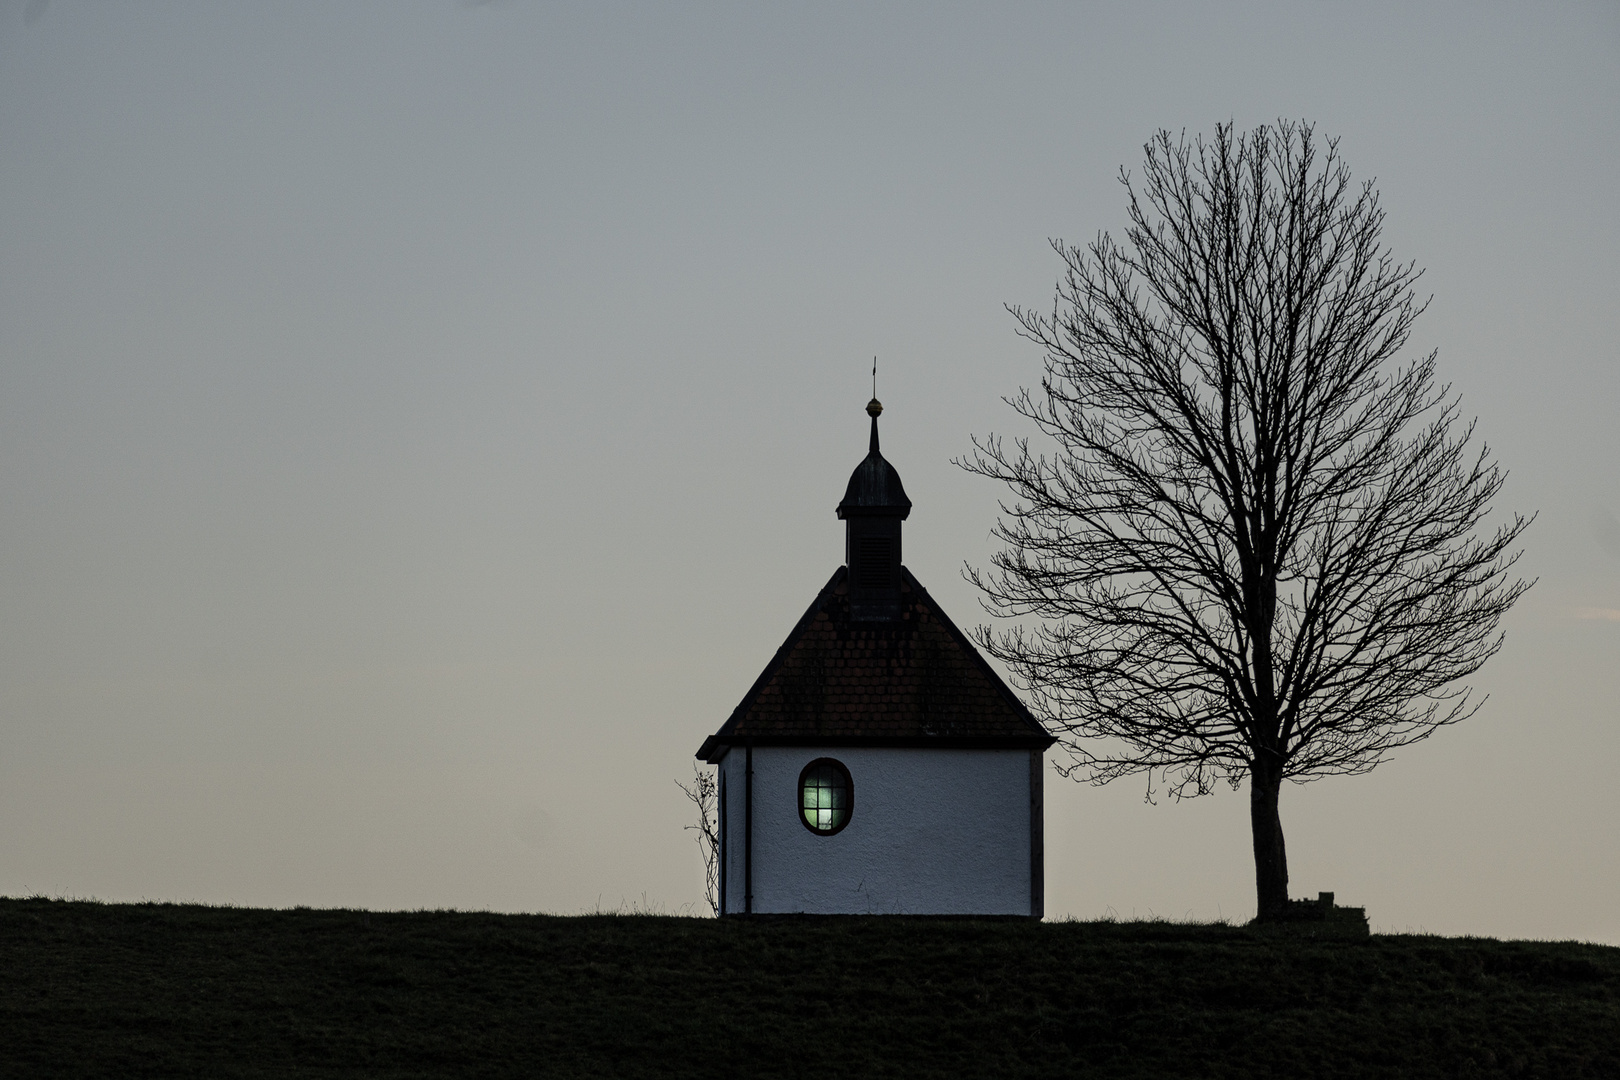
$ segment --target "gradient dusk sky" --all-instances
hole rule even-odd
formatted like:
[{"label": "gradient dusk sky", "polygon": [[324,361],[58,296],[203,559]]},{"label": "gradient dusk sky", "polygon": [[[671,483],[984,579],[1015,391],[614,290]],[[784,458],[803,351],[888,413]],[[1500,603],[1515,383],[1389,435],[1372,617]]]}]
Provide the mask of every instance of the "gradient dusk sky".
[{"label": "gradient dusk sky", "polygon": [[[1430,350],[1509,476],[1501,506],[1538,514],[1520,567],[1538,583],[1506,620],[1507,646],[1473,681],[1484,710],[1365,776],[1287,787],[1282,797],[1294,892],[1366,906],[1375,930],[1620,941],[1620,4],[707,4],[11,0],[0,22],[0,893],[252,904],[573,912],[630,905],[701,911],[701,866],[676,784],[843,556],[835,505],[865,448],[870,364],[879,355],[883,444],[916,506],[906,528],[907,564],[962,626],[983,618],[961,566],[986,562],[999,491],[949,464],[975,434],[1023,431],[1000,398],[1039,379],[1040,353],[1017,336],[1003,303],[1045,307],[1060,269],[1048,238],[1082,242],[1125,223],[1119,168],[1135,168],[1152,133],[1305,118],[1381,191],[1389,247],[1427,270],[1412,355]],[[1048,915],[1248,919],[1254,902],[1245,792],[1147,806],[1139,782],[1086,788],[1051,776],[1046,801]]]}]

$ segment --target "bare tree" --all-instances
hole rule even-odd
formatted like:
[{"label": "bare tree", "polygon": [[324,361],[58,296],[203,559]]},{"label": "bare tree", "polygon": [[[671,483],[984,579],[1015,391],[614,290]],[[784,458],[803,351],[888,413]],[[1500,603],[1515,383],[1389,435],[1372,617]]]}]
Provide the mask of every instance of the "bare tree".
[{"label": "bare tree", "polygon": [[1236,135],[1228,123],[1208,141],[1160,132],[1148,144],[1139,182],[1122,170],[1130,223],[1120,244],[1105,233],[1084,249],[1052,243],[1066,265],[1050,315],[1010,306],[1023,335],[1046,350],[1041,389],[1008,400],[1050,443],[1038,452],[1024,439],[979,438],[964,468],[1010,485],[995,535],[1007,545],[988,572],[967,570],[993,616],[1021,620],[1000,632],[981,626],[979,643],[1007,664],[1073,756],[1064,774],[1097,783],[1146,772],[1150,799],[1155,773],[1177,799],[1249,779],[1258,912],[1265,919],[1287,910],[1287,863],[1277,803],[1282,781],[1367,772],[1393,752],[1477,711],[1463,680],[1500,648],[1499,619],[1530,584],[1509,576],[1526,518],[1515,515],[1487,533],[1479,528],[1504,480],[1446,385],[1436,386],[1434,353],[1398,366],[1395,360],[1424,306],[1412,289],[1421,272],[1394,259],[1380,240],[1384,215],[1371,183],[1354,184],[1333,140],[1317,140],[1311,126],[1282,122]]},{"label": "bare tree", "polygon": [[720,912],[718,884],[719,866],[719,844],[717,805],[717,782],[714,774],[694,764],[694,780],[690,786],[676,779],[677,784],[695,806],[698,816],[697,822],[683,827],[698,833],[696,839],[703,857],[705,867],[706,899],[713,915],[718,916]]}]

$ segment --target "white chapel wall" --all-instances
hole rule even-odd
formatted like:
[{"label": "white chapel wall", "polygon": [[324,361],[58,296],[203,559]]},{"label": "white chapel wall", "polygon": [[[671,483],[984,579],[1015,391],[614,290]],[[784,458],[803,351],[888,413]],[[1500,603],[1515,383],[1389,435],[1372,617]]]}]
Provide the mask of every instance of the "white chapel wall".
[{"label": "white chapel wall", "polygon": [[[755,913],[1030,914],[1030,767],[1028,750],[941,750],[902,748],[759,747],[754,750],[752,875]],[[855,790],[854,812],[847,827],[833,836],[814,835],[798,819],[798,778],[805,764],[821,756],[835,757],[850,770]],[[720,767],[727,775],[727,912],[742,911],[745,885],[744,834],[745,751],[734,747]]]}]

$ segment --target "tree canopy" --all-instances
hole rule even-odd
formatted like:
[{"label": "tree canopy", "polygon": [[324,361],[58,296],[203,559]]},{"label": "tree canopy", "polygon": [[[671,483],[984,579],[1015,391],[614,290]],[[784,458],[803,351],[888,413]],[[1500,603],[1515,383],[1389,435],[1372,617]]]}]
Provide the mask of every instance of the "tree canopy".
[{"label": "tree canopy", "polygon": [[1462,683],[1501,647],[1500,618],[1529,585],[1510,574],[1526,518],[1515,514],[1482,528],[1505,479],[1448,385],[1436,383],[1436,353],[1399,359],[1424,306],[1413,290],[1421,272],[1382,245],[1383,211],[1371,182],[1355,183],[1333,140],[1319,139],[1310,125],[1284,122],[1240,134],[1223,124],[1209,140],[1159,133],[1147,144],[1139,178],[1122,171],[1130,221],[1119,242],[1105,232],[1084,248],[1052,243],[1065,266],[1050,313],[1011,306],[1021,333],[1046,353],[1041,385],[1008,400],[1041,438],[982,437],[962,466],[1008,485],[995,535],[1006,544],[989,569],[967,571],[1003,628],[980,628],[979,644],[1008,664],[1038,713],[1065,737],[1071,775],[1098,783],[1145,772],[1178,797],[1207,793],[1217,780],[1250,780],[1260,914],[1286,906],[1286,861],[1276,805],[1280,781],[1371,770],[1393,751],[1473,714],[1480,703]]}]

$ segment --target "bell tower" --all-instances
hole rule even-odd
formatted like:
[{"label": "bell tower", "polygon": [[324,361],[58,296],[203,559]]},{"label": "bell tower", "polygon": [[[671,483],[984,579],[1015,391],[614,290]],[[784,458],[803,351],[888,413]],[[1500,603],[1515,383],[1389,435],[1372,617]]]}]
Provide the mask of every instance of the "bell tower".
[{"label": "bell tower", "polygon": [[850,583],[851,617],[858,621],[888,621],[898,618],[900,610],[901,524],[908,516],[912,505],[905,493],[898,472],[882,456],[879,450],[878,417],[884,408],[875,396],[865,408],[871,419],[869,454],[854,470],[836,515],[846,522],[846,562]]}]

